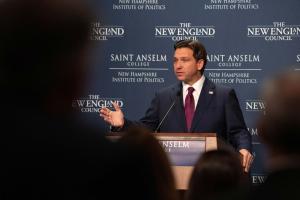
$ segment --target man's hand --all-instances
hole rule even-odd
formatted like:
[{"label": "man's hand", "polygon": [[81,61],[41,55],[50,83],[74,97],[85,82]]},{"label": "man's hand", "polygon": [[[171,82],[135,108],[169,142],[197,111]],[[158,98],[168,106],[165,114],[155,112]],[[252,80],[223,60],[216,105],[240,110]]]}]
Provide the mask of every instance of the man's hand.
[{"label": "man's hand", "polygon": [[124,123],[124,117],[123,113],[120,108],[115,101],[113,104],[115,111],[113,111],[105,107],[101,108],[99,112],[100,117],[101,117],[112,126],[117,127],[123,127]]},{"label": "man's hand", "polygon": [[240,149],[239,151],[242,156],[242,165],[244,169],[244,171],[248,173],[252,163],[253,159],[253,157],[250,152],[246,149]]}]

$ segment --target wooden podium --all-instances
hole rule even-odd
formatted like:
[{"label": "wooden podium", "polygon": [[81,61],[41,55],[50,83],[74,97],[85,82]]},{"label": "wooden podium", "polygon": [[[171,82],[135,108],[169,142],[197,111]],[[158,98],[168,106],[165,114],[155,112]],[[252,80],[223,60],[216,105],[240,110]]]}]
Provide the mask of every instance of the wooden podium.
[{"label": "wooden podium", "polygon": [[[159,141],[162,146],[166,152],[168,156],[172,166],[176,183],[176,188],[180,190],[184,190],[188,189],[188,185],[189,181],[194,165],[202,153],[210,150],[217,149],[217,139],[215,133],[153,133]],[[122,136],[122,133],[112,133],[107,136],[111,139],[116,139]]]},{"label": "wooden podium", "polygon": [[[210,150],[217,149],[217,139],[215,133],[155,133],[156,137],[160,142],[168,155],[171,162],[174,175],[176,183],[176,188],[180,190],[184,190],[188,189],[188,185],[191,174],[195,163],[201,155],[202,153]],[[177,149],[184,146],[188,146],[190,148],[184,148],[174,153],[169,151],[173,151],[169,149],[165,143],[173,144],[173,150],[177,145]],[[188,159],[184,159],[185,156]]]}]

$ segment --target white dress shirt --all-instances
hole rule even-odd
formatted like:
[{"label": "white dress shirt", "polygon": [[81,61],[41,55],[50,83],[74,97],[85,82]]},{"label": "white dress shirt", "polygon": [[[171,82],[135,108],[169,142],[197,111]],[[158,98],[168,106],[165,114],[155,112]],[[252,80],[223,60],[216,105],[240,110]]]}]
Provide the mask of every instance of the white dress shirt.
[{"label": "white dress shirt", "polygon": [[182,81],[183,89],[183,102],[185,106],[185,100],[186,96],[188,93],[188,89],[189,87],[193,87],[194,89],[193,95],[194,99],[195,109],[196,110],[197,105],[201,92],[205,79],[204,75],[202,75],[200,79],[192,85],[189,85],[183,82]]}]

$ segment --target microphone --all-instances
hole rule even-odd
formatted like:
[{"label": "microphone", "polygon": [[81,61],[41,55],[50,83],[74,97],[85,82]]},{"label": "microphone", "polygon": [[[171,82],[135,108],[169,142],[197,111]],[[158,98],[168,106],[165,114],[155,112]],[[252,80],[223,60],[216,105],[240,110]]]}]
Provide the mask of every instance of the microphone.
[{"label": "microphone", "polygon": [[160,122],[155,130],[155,133],[157,133],[157,132],[163,123],[165,119],[169,113],[176,103],[179,96],[180,96],[181,92],[182,91],[177,91],[176,96],[174,100],[164,116]]}]

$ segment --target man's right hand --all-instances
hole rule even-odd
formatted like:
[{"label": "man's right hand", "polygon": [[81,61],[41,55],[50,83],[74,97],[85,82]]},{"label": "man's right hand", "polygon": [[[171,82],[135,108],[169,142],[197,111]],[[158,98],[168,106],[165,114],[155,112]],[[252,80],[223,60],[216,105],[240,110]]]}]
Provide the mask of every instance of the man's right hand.
[{"label": "man's right hand", "polygon": [[112,126],[116,127],[120,127],[120,128],[124,126],[124,117],[123,113],[120,108],[115,101],[113,104],[115,111],[113,111],[105,107],[104,107],[99,111],[100,117],[101,117]]}]

